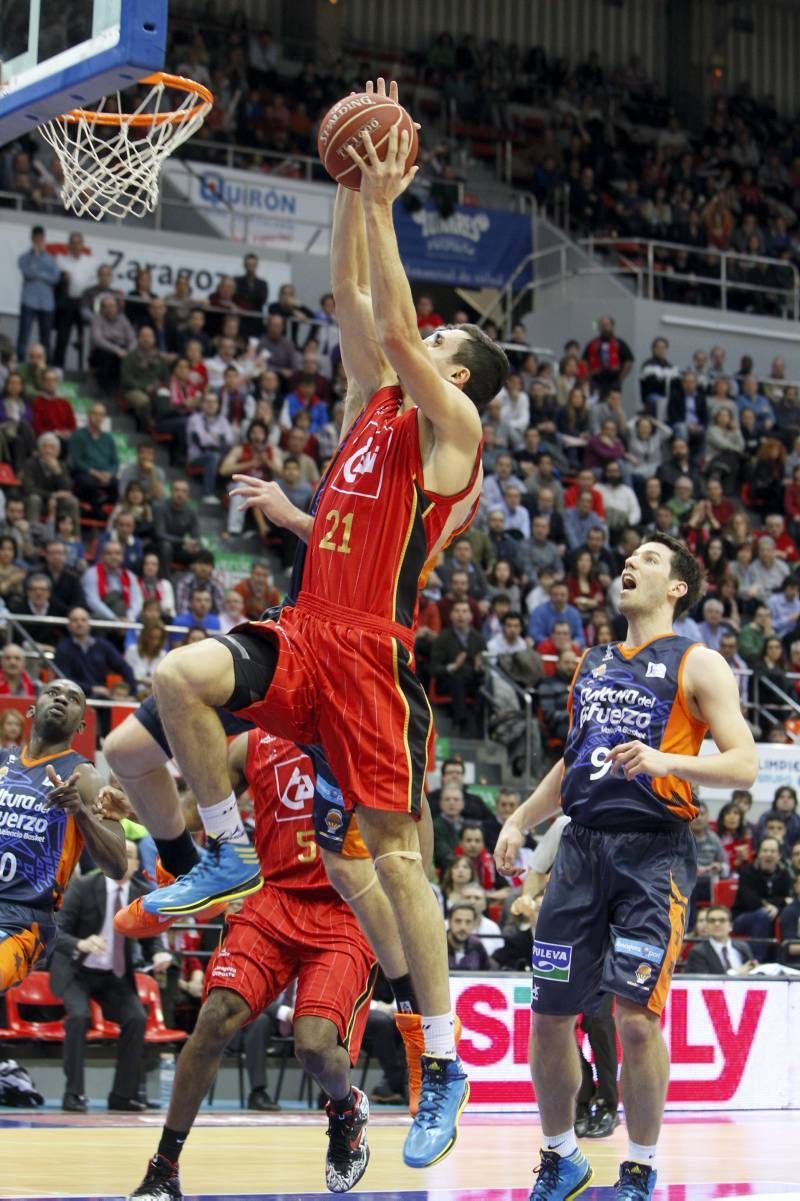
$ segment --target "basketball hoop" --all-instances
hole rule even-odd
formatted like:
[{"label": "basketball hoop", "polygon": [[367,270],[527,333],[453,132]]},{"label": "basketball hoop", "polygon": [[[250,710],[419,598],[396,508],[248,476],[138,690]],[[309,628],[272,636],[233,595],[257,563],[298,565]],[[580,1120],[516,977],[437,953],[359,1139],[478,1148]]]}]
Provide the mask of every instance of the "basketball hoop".
[{"label": "basketball hoop", "polygon": [[[164,160],[197,131],[213,105],[214,97],[205,86],[187,78],[158,72],[144,78],[141,83],[152,87],[133,113],[123,113],[120,92],[115,93],[118,111],[104,108],[110,97],[105,97],[96,111],[74,109],[40,126],[41,135],[54,148],[63,172],[62,200],[65,206],[79,216],[89,216],[97,220],[110,216],[119,218],[131,215],[139,217],[154,210],[158,200],[160,167]],[[168,88],[185,93],[182,102],[172,110],[160,111]]]}]

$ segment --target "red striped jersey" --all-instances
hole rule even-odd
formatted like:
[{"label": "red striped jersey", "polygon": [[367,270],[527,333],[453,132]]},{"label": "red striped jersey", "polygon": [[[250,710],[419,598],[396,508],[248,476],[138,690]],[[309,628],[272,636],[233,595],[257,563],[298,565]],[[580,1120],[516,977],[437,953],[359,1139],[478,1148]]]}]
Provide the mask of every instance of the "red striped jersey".
[{"label": "red striped jersey", "polygon": [[255,845],[264,878],[268,884],[287,890],[313,891],[317,900],[338,901],[338,895],[330,885],[318,853],[314,830],[314,795],[315,775],[312,761],[295,744],[255,728],[248,733],[245,774],[253,800],[255,823]]},{"label": "red striped jersey", "polygon": [[447,529],[455,507],[469,495],[480,473],[480,449],[469,484],[455,495],[442,496],[424,489],[416,406],[403,411],[403,395],[400,386],[386,386],[374,394],[339,447],[312,505],[314,520],[304,564],[303,591],[322,601],[412,629],[417,618],[418,590],[423,571],[446,531],[449,539],[458,531]]}]

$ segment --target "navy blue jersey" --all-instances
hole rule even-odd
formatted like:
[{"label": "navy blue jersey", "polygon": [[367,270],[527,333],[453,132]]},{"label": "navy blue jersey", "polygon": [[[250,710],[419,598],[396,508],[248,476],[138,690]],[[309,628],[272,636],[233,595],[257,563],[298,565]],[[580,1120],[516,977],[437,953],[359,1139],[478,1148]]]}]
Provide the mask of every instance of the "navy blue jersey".
[{"label": "navy blue jersey", "polygon": [[53,787],[45,774],[49,763],[65,781],[79,764],[87,762],[83,756],[71,750],[40,759],[30,759],[23,748],[11,747],[0,750],[0,902],[46,909],[57,908],[83,848],[83,838],[73,818],[62,811],[49,808],[48,796]]},{"label": "navy blue jersey", "polygon": [[561,789],[563,811],[577,822],[590,827],[610,829],[652,830],[690,821],[697,813],[689,784],[672,776],[656,779],[642,774],[629,781],[619,772],[612,773],[608,755],[613,746],[636,738],[663,752],[696,756],[708,727],[692,715],[682,691],[682,672],[687,652],[694,644],[688,639],[672,634],[659,637],[638,648],[625,649],[619,644],[594,647],[585,652],[572,683],[569,705],[571,720],[564,753],[565,771]]}]

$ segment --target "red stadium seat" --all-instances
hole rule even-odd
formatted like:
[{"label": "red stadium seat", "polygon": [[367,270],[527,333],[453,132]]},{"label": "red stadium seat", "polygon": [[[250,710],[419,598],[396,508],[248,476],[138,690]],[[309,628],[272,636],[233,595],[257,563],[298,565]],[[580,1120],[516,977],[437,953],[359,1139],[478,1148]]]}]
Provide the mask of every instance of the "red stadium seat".
[{"label": "red stadium seat", "polygon": [[156,981],[149,975],[139,972],[135,972],[135,981],[138,995],[147,1013],[145,1041],[152,1044],[169,1044],[186,1041],[188,1034],[182,1030],[169,1028],[165,1024],[161,1002],[160,990]]},{"label": "red stadium seat", "polygon": [[738,878],[731,878],[714,881],[712,884],[711,889],[712,903],[732,908],[735,903],[738,890]]},{"label": "red stadium seat", "polygon": [[5,993],[7,1029],[2,1036],[12,1039],[28,1039],[44,1042],[63,1042],[65,1035],[63,1018],[45,1021],[32,1021],[22,1018],[19,1011],[19,1005],[43,1007],[63,1007],[62,1002],[52,994],[48,972],[31,972],[19,985]]}]

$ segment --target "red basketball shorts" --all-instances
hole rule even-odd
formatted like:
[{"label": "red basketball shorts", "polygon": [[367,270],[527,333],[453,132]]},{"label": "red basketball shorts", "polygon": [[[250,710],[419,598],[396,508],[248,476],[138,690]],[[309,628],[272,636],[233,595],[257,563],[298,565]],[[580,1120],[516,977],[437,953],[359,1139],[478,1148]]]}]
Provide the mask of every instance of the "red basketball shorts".
[{"label": "red basketball shorts", "polygon": [[277,621],[253,622],[235,632],[236,639],[258,636],[272,638],[278,650],[277,665],[264,699],[237,711],[237,715],[249,719],[262,728],[302,745],[321,743],[348,807],[359,805],[374,809],[407,812],[419,817],[433,735],[432,713],[425,692],[413,669],[413,655],[406,644],[412,635],[405,628],[301,594],[295,606],[284,608]]},{"label": "red basketball shorts", "polygon": [[311,1016],[326,1019],[336,1026],[340,1040],[354,1064],[358,1058],[377,970],[372,951],[351,911],[340,899],[306,899],[302,893],[283,890],[265,884],[259,893],[247,899],[241,913],[230,916],[224,942],[211,958],[206,978],[205,995],[217,987],[232,990],[244,999],[254,1017],[260,1013],[297,978],[294,1019]]}]

